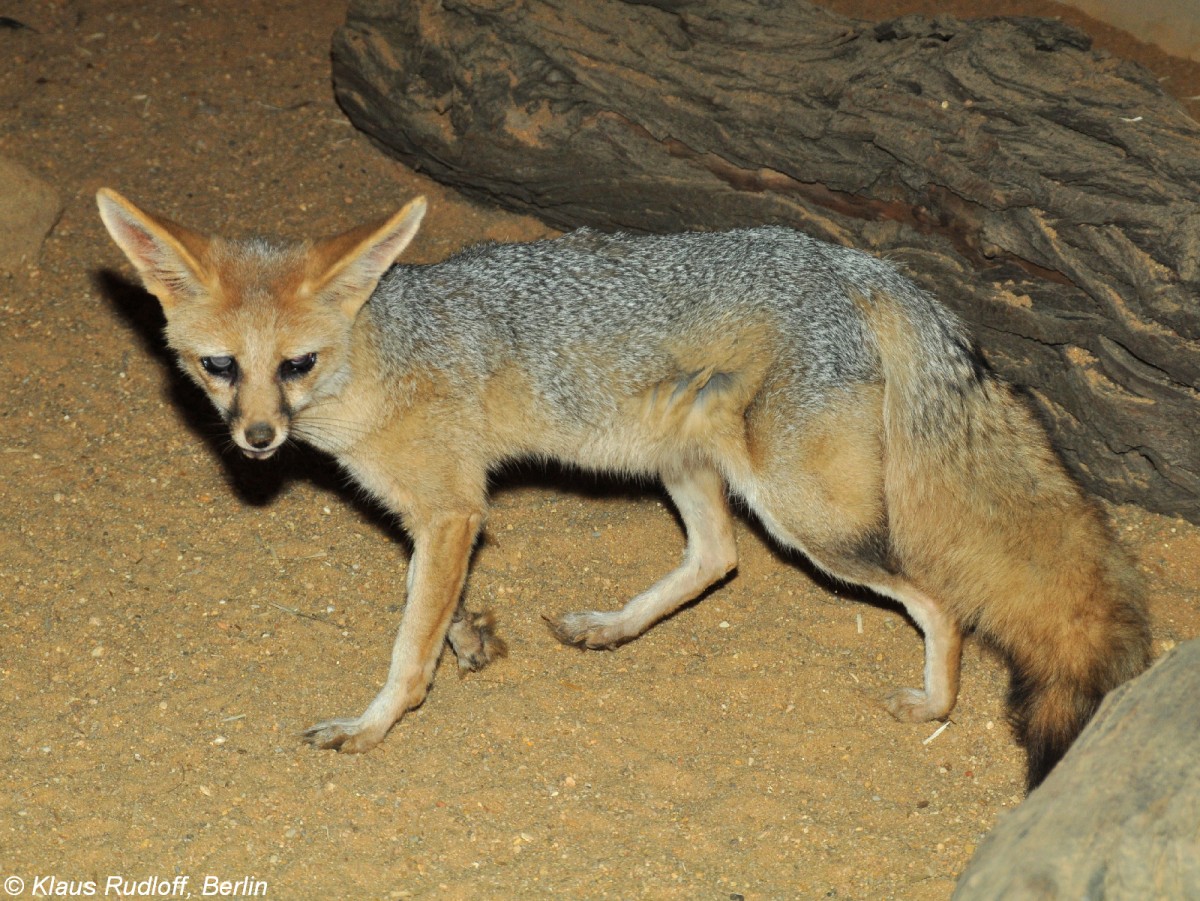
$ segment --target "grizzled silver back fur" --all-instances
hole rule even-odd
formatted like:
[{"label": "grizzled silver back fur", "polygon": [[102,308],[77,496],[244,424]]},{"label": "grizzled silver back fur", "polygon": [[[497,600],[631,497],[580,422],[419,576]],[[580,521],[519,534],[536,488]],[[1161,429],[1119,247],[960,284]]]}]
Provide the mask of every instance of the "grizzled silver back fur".
[{"label": "grizzled silver back fur", "polygon": [[769,390],[784,392],[799,414],[816,411],[833,390],[881,378],[877,344],[858,304],[883,294],[906,313],[915,341],[914,356],[928,368],[925,378],[959,385],[976,367],[962,323],[884,261],[856,250],[831,245],[779,226],[723,232],[641,236],[580,230],[554,240],[522,244],[484,244],[431,266],[395,265],[383,278],[364,314],[373,317],[385,339],[387,358],[442,370],[472,390],[505,363],[517,363],[534,381],[536,394],[558,420],[576,420],[580,426],[605,427],[620,401],[663,381],[683,376],[673,346],[710,346],[717,337],[775,335],[778,346],[762,349],[774,359]]}]

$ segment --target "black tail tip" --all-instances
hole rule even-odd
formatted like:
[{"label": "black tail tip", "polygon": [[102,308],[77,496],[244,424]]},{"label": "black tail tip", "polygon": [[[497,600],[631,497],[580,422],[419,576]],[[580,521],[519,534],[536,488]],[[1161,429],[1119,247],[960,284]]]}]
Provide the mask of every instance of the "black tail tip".
[{"label": "black tail tip", "polygon": [[1010,687],[1010,718],[1019,743],[1027,753],[1026,792],[1031,792],[1039,786],[1062,759],[1093,716],[1102,698],[1102,693],[1077,689],[1065,690],[1062,685],[1052,688],[1016,672]]},{"label": "black tail tip", "polygon": [[1072,742],[1051,742],[1053,743],[1027,744],[1026,749],[1028,757],[1026,775],[1026,794],[1030,793],[1040,786],[1046,778],[1062,759]]}]

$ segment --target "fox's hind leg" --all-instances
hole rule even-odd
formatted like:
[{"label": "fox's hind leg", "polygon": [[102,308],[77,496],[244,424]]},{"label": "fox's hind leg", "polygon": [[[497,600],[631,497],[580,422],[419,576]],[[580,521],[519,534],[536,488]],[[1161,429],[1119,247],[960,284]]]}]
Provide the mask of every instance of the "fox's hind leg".
[{"label": "fox's hind leg", "polygon": [[[862,384],[848,387],[821,412],[805,415],[781,393],[759,402],[747,415],[750,453],[744,460],[731,461],[731,483],[779,542],[802,552],[817,566],[838,580],[865,587],[901,603],[925,636],[924,687],[894,691],[885,702],[896,719],[913,722],[946,717],[957,698],[962,642],[961,628],[945,604],[915,585],[891,545],[884,489],[882,418],[882,393],[878,386]],[[781,427],[800,421],[800,428]]]},{"label": "fox's hind leg", "polygon": [[886,707],[896,719],[909,722],[920,722],[947,717],[956,703],[961,665],[962,630],[941,605],[915,587],[901,581],[894,581],[886,586],[871,586],[879,593],[899,601],[923,633],[925,646],[924,689],[903,688],[892,692],[886,698]]},{"label": "fox's hind leg", "polygon": [[947,717],[956,703],[959,683],[963,631],[945,606],[913,584],[902,572],[896,562],[879,556],[879,548],[887,542],[884,532],[869,531],[830,542],[827,533],[829,523],[823,524],[818,537],[805,529],[806,523],[794,516],[782,520],[761,509],[759,513],[773,535],[784,544],[800,550],[822,570],[841,581],[862,586],[899,602],[923,633],[925,654],[923,688],[899,688],[885,697],[887,710],[899,721],[920,722]]},{"label": "fox's hind leg", "polygon": [[663,482],[683,521],[688,543],[682,564],[646,591],[633,598],[620,611],[568,613],[547,621],[554,634],[564,643],[589,648],[611,648],[631,640],[732,571],[737,564],[737,550],[722,476],[711,467],[697,467],[681,472],[664,474]]}]

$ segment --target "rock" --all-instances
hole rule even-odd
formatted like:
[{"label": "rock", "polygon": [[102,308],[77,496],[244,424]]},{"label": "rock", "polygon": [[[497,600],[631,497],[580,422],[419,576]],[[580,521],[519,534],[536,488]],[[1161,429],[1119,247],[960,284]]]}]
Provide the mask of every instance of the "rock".
[{"label": "rock", "polygon": [[0,272],[17,272],[36,262],[43,242],[60,217],[63,208],[62,203],[54,189],[17,162],[0,156]]},{"label": "rock", "polygon": [[953,901],[1100,899],[1111,901],[1195,898],[1200,887],[1200,770],[1197,766],[1196,744],[1200,731],[1200,638],[1175,648],[1140,678],[1116,688],[1065,757],[1025,802],[1000,820],[979,847],[958,882]]}]

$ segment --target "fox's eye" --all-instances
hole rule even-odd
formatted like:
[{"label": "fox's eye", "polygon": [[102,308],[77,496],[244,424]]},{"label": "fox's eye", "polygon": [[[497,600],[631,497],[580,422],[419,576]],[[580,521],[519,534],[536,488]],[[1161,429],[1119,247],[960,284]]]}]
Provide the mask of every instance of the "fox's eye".
[{"label": "fox's eye", "polygon": [[224,355],[201,357],[200,362],[205,371],[216,377],[232,380],[237,374],[237,362],[232,356]]},{"label": "fox's eye", "polygon": [[280,364],[279,371],[280,377],[284,379],[295,378],[306,374],[312,370],[317,360],[317,354],[313,352],[285,360]]}]

